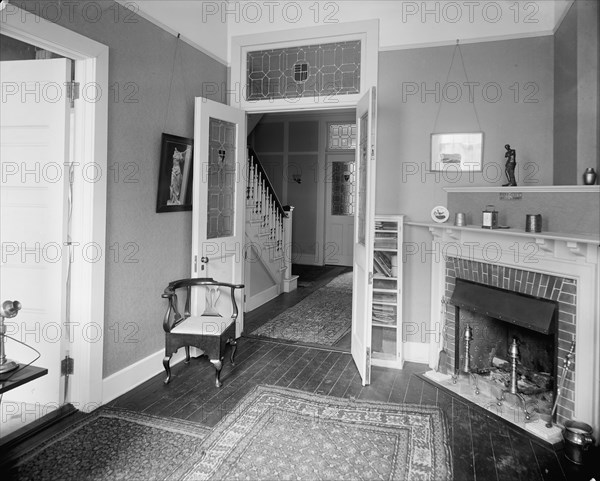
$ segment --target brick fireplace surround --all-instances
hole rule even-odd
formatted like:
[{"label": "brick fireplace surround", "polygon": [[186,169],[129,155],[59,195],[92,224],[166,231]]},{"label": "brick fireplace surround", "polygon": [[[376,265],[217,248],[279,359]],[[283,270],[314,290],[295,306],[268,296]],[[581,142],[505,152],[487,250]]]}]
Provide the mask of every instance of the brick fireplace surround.
[{"label": "brick fireplace surround", "polygon": [[[566,384],[565,395],[561,396],[558,420],[575,419],[589,424],[593,427],[595,440],[600,438],[600,304],[598,293],[600,282],[598,234],[576,234],[552,232],[528,233],[521,229],[483,229],[478,225],[459,227],[448,224],[407,222],[408,225],[428,228],[433,238],[429,249],[432,269],[431,282],[430,331],[439,333],[429,337],[429,364],[432,369],[437,366],[443,338],[441,331],[443,324],[441,302],[450,299],[456,277],[557,301],[559,306],[558,321],[559,336],[558,363],[558,376],[562,370],[562,363],[573,339],[576,343],[574,362]],[[447,328],[446,350],[454,348],[453,329]],[[449,316],[446,320],[450,323],[455,321]]]},{"label": "brick fireplace surround", "polygon": [[[446,299],[450,299],[454,289],[456,278],[468,280],[491,286],[555,301],[558,303],[558,365],[562,368],[562,361],[568,352],[571,342],[575,340],[576,324],[576,296],[577,284],[575,280],[511,267],[472,261],[462,258],[448,257],[446,261],[445,294]],[[564,385],[557,409],[558,423],[574,418],[574,383],[575,359]],[[454,372],[455,321],[453,309],[446,309],[446,348],[450,365],[450,372]]]}]

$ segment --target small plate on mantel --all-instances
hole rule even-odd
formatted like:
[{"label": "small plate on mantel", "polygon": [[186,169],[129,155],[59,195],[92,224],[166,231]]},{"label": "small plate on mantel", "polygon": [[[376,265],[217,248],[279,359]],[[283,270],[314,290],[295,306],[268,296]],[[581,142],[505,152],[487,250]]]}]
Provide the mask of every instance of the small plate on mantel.
[{"label": "small plate on mantel", "polygon": [[432,220],[438,223],[443,223],[447,221],[449,217],[449,213],[448,209],[444,206],[437,206],[433,208],[431,212],[431,216]]}]

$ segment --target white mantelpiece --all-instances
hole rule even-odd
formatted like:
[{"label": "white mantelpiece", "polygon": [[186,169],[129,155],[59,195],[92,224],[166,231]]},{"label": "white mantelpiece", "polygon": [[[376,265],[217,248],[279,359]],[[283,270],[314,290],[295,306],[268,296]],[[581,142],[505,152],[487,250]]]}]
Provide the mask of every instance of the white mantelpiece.
[{"label": "white mantelpiece", "polygon": [[474,187],[470,186],[464,187],[444,187],[444,191],[451,193],[509,193],[580,193],[585,192],[600,193],[600,186],[596,185],[575,185],[553,186],[534,186],[526,185],[524,186],[507,187],[503,186],[482,186]]},{"label": "white mantelpiece", "polygon": [[[567,278],[575,279],[577,283],[576,316],[575,399],[574,417],[593,426],[596,440],[600,431],[600,302],[598,294],[600,287],[599,248],[600,236],[559,233],[530,233],[517,229],[483,229],[479,226],[459,227],[447,224],[407,222],[406,225],[427,228],[433,236],[432,245],[428,251],[432,264],[431,289],[431,331],[439,330],[442,325],[440,303],[445,294],[446,258],[453,257]],[[429,349],[430,368],[436,366],[441,346],[441,335],[431,337]]]}]

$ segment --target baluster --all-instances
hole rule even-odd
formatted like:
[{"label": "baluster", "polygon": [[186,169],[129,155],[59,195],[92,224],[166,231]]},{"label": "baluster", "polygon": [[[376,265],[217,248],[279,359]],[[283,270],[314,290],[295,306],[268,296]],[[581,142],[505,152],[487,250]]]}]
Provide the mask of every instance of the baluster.
[{"label": "baluster", "polygon": [[269,204],[267,214],[267,224],[269,237],[269,241],[273,240],[272,239],[272,199],[269,193],[267,197],[269,201]]},{"label": "baluster", "polygon": [[276,236],[275,234],[276,224],[275,220],[276,214],[275,207],[275,203],[273,198],[271,198],[271,217],[270,221],[271,235],[271,240],[274,241]]},{"label": "baluster", "polygon": [[280,218],[279,225],[280,231],[279,246],[279,250],[283,252],[284,235],[285,235],[284,229],[285,227],[284,219],[285,215],[284,213],[280,213]]},{"label": "baluster", "polygon": [[262,192],[261,174],[260,173],[257,168],[256,185],[257,188],[255,200],[256,198],[256,205],[255,214],[259,215],[261,210]]},{"label": "baluster", "polygon": [[248,166],[248,178],[247,176],[248,181],[247,186],[247,200],[248,200],[252,199],[253,195],[252,188],[253,190],[253,185],[254,165],[252,161],[250,159]]},{"label": "baluster", "polygon": [[276,233],[276,244],[277,252],[281,250],[282,227],[282,219],[281,214],[278,210],[277,215],[277,219],[276,224],[277,222]]},{"label": "baluster", "polygon": [[261,213],[263,222],[263,228],[265,228],[267,224],[268,208],[268,195],[267,190],[266,183],[263,178],[263,201]]}]

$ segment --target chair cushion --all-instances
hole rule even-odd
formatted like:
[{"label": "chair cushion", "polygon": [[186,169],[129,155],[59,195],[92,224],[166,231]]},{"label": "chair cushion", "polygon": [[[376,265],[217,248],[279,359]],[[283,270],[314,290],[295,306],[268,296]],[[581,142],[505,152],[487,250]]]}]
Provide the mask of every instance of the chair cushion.
[{"label": "chair cushion", "polygon": [[191,316],[179,324],[171,330],[171,333],[182,334],[191,334],[212,336],[219,336],[233,323],[233,319],[216,316]]}]

